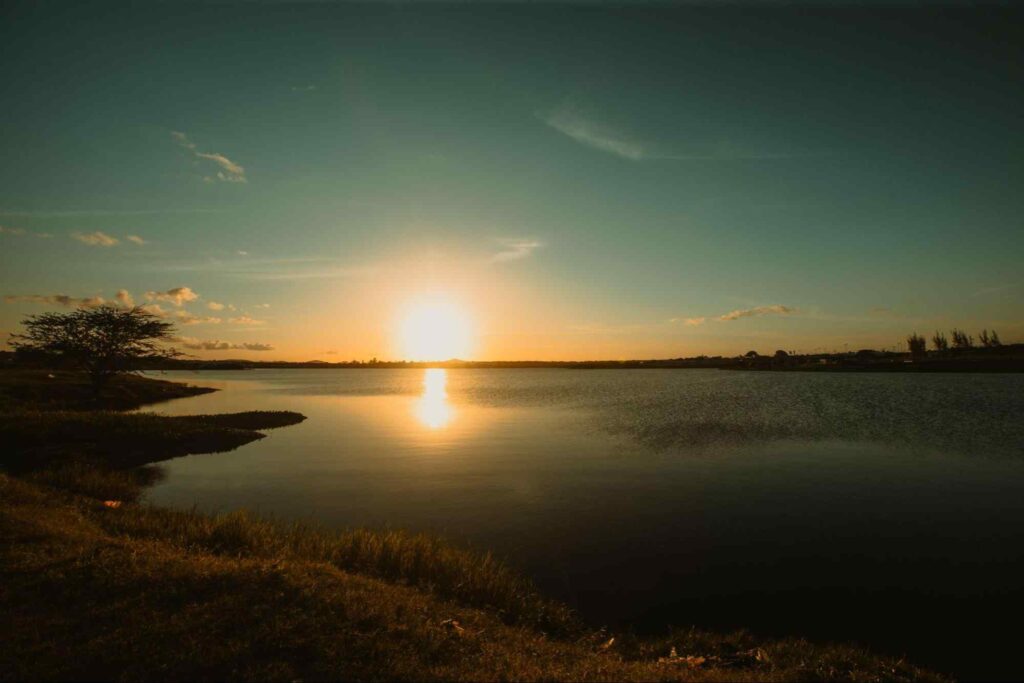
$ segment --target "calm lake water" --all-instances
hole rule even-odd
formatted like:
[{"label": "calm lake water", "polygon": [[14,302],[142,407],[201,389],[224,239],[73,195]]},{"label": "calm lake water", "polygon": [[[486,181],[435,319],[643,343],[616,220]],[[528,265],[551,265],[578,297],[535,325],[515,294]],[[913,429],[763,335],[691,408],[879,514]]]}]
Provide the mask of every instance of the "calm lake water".
[{"label": "calm lake water", "polygon": [[224,389],[150,408],[170,415],[287,408],[310,418],[231,453],[185,457],[162,464],[167,476],[147,494],[152,503],[215,512],[245,507],[281,519],[313,519],[334,527],[385,526],[434,532],[494,552],[533,577],[545,592],[574,606],[593,624],[662,633],[669,624],[853,640],[968,676],[1021,675],[1015,631],[1004,629],[997,621],[1020,618],[1024,600],[1024,375],[961,375],[758,373],[703,370],[276,370],[164,373],[167,378]]}]

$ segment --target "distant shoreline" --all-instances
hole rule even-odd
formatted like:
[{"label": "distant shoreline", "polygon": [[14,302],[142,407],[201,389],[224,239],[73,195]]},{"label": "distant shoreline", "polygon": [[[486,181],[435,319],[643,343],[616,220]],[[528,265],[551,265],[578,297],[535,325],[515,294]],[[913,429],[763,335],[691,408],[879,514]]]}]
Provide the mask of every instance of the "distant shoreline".
[{"label": "distant shoreline", "polygon": [[300,362],[231,360],[227,361],[201,360],[179,361],[151,366],[148,370],[195,370],[304,369],[502,369],[712,369],[746,371],[821,372],[836,372],[1015,373],[1024,372],[1024,347],[1015,353],[997,356],[989,355],[915,359],[906,354],[891,353],[868,357],[854,355],[804,356],[765,356],[730,358],[703,358],[602,361],[466,361],[416,362],[394,361],[329,363],[320,361]]}]

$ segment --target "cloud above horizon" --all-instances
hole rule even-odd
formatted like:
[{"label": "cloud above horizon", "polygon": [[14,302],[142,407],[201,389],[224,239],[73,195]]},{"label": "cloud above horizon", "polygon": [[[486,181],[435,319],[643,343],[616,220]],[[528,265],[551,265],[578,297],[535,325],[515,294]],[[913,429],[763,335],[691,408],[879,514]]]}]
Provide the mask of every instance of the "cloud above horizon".
[{"label": "cloud above horizon", "polygon": [[48,305],[56,305],[69,308],[73,307],[78,308],[95,308],[103,305],[108,302],[101,296],[97,296],[77,298],[64,294],[56,294],[54,295],[8,295],[4,297],[5,303],[30,303]]},{"label": "cloud above horizon", "polygon": [[231,318],[227,321],[232,324],[251,325],[262,325],[267,321],[263,320],[255,319],[247,315],[243,315]]},{"label": "cloud above horizon", "polygon": [[584,116],[573,108],[563,106],[540,117],[546,125],[566,135],[578,143],[610,153],[632,161],[639,161],[645,158],[645,151],[643,145],[623,134]]},{"label": "cloud above horizon", "polygon": [[537,115],[547,125],[579,143],[635,162],[646,161],[716,161],[769,160],[827,156],[827,150],[817,151],[782,151],[766,149],[755,143],[725,139],[712,144],[701,144],[697,150],[681,153],[664,145],[644,143],[627,133],[606,124],[570,105],[563,105],[549,112]]},{"label": "cloud above horizon", "polygon": [[735,310],[718,317],[717,320],[722,321],[731,321],[748,317],[754,317],[768,315],[788,315],[796,312],[795,308],[777,304],[775,305],[763,306],[746,309]]},{"label": "cloud above horizon", "polygon": [[133,243],[139,246],[145,245],[147,242],[142,237],[135,235],[127,235],[126,238],[128,241]]},{"label": "cloud above horizon", "polygon": [[6,226],[0,225],[0,234],[6,234],[16,236],[23,236],[27,235],[39,238],[50,238],[53,236],[51,233],[37,232],[30,231],[23,228]]},{"label": "cloud above horizon", "polygon": [[175,304],[174,305],[179,307],[188,302],[194,301],[200,297],[188,286],[182,286],[163,291],[146,291],[145,298],[149,301],[162,301]]},{"label": "cloud above horizon", "polygon": [[203,177],[203,181],[210,182],[217,181],[235,183],[247,183],[245,168],[219,153],[210,153],[199,151],[196,144],[191,141],[184,132],[176,131],[171,131],[172,138],[182,147],[188,150],[197,158],[214,162],[219,168],[215,175],[208,175]]},{"label": "cloud above horizon", "polygon": [[173,341],[180,344],[186,348],[192,350],[216,351],[231,350],[266,351],[275,350],[272,345],[264,343],[235,343],[219,340],[201,340],[190,337],[176,337]]},{"label": "cloud above horizon", "polygon": [[119,240],[101,231],[97,231],[90,233],[84,233],[76,232],[72,234],[73,239],[91,246],[111,247],[118,244]]},{"label": "cloud above horizon", "polygon": [[750,317],[756,317],[768,315],[789,315],[797,312],[797,308],[777,304],[775,305],[763,306],[746,309],[739,309],[711,318],[705,317],[673,318],[668,322],[682,322],[687,325],[692,326],[697,326],[702,325],[710,319],[719,322],[727,322]]},{"label": "cloud above horizon", "polygon": [[179,323],[184,325],[207,324],[220,324],[223,320],[218,317],[197,316],[183,309],[175,310],[173,315]]},{"label": "cloud above horizon", "polygon": [[523,259],[528,257],[536,250],[544,246],[541,242],[534,240],[510,239],[498,240],[502,246],[503,250],[495,254],[491,258],[491,262],[504,262]]}]

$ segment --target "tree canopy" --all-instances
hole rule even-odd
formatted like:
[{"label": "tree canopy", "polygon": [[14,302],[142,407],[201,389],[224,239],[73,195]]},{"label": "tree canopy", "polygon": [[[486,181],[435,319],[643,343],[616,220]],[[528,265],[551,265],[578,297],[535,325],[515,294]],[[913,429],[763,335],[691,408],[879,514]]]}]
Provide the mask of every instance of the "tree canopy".
[{"label": "tree canopy", "polygon": [[182,354],[165,344],[173,339],[174,325],[140,308],[123,308],[112,306],[101,306],[93,309],[81,309],[66,313],[47,313],[31,316],[22,322],[26,332],[11,336],[10,345],[21,355],[38,355],[51,360],[81,368],[89,374],[97,394],[109,378],[117,374],[136,370],[142,361],[173,358]]}]

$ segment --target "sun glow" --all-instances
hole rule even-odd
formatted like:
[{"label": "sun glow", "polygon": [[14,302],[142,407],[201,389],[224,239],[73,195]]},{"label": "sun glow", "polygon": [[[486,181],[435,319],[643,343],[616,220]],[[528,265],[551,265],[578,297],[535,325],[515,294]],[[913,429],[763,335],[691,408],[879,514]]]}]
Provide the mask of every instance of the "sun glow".
[{"label": "sun glow", "polygon": [[468,316],[456,304],[449,300],[435,297],[418,301],[407,308],[399,323],[398,336],[400,351],[404,360],[435,361],[470,357],[473,349],[473,332]]}]

